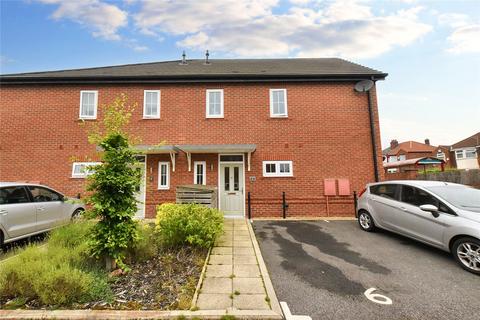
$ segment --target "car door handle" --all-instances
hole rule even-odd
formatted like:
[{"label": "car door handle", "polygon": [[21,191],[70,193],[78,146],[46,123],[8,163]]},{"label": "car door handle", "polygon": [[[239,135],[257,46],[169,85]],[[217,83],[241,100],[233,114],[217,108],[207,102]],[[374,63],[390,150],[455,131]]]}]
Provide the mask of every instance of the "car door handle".
[{"label": "car door handle", "polygon": [[45,208],[43,207],[39,207],[41,208],[37,208],[37,211],[45,211]]},{"label": "car door handle", "polygon": [[7,215],[7,211],[5,210],[0,210],[0,214],[3,215]]},{"label": "car door handle", "polygon": [[404,207],[400,207],[401,210],[403,211],[407,211],[408,209]]}]

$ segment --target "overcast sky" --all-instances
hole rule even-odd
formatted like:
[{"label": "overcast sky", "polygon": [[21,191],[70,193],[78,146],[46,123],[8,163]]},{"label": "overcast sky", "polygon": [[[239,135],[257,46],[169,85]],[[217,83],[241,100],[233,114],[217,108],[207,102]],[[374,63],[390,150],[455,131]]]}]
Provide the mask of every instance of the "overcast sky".
[{"label": "overcast sky", "polygon": [[202,58],[205,49],[210,49],[211,58],[341,57],[389,73],[389,78],[377,85],[383,147],[394,137],[400,141],[430,139],[432,144],[450,144],[480,131],[480,1],[434,1],[408,0],[388,1],[350,0],[346,1],[306,0],[223,0],[219,1],[147,0],[1,0],[0,72],[4,73],[75,68],[178,59],[184,49],[190,58]]}]

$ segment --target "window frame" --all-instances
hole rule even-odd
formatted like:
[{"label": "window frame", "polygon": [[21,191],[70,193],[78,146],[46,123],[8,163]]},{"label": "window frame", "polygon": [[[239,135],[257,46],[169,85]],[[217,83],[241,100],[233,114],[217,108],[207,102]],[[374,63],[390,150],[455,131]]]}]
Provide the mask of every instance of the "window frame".
[{"label": "window frame", "polygon": [[[206,92],[206,118],[213,118],[211,119],[220,118],[224,118],[224,90],[222,89],[207,89]],[[210,97],[210,93],[214,93],[219,91],[220,95],[220,114],[218,115],[213,115],[209,114],[210,108],[209,109]]]},{"label": "window frame", "polygon": [[[429,191],[424,189],[417,186],[408,185],[404,184],[400,184],[400,188],[396,191],[399,193],[398,196],[399,200],[398,201],[402,203],[413,207],[420,208],[420,205],[417,205],[403,201],[403,194],[404,190],[402,189],[409,187],[414,189],[417,194],[420,190],[421,191],[427,194],[435,200],[436,200],[437,204],[435,206],[439,209],[438,212],[455,216],[457,215],[455,211],[448,205],[438,197],[434,194]],[[440,210],[442,205],[446,208],[449,212],[442,211]]]},{"label": "window frame", "polygon": [[[476,159],[477,157],[477,150],[475,149],[464,149],[464,159]],[[468,153],[470,153],[468,152],[473,153],[474,156],[472,157],[470,157],[466,154]]]},{"label": "window frame", "polygon": [[[293,177],[293,161],[291,160],[267,160],[262,162],[263,173],[263,177]],[[280,172],[280,164],[289,164],[290,171],[286,173],[284,172]],[[268,172],[267,173],[266,168],[268,164],[275,164],[275,171],[274,173]]]},{"label": "window frame", "polygon": [[[273,118],[288,118],[288,112],[287,93],[287,89],[285,88],[271,88],[270,90],[269,88],[270,104],[270,117]],[[274,109],[273,92],[275,92],[276,91],[281,91],[284,93],[284,97],[285,111],[283,114],[276,114],[274,113]]]},{"label": "window frame", "polygon": [[202,181],[203,183],[201,185],[207,185],[206,184],[206,161],[194,161],[194,179],[193,184],[198,185],[199,185],[197,182],[197,176],[198,172],[197,168],[197,164],[201,164],[203,165],[202,174]]},{"label": "window frame", "polygon": [[[143,119],[160,119],[161,111],[161,90],[144,90],[143,105]],[[147,93],[156,93],[158,94],[157,109],[157,114],[153,115],[147,115],[146,112],[146,100]]]},{"label": "window frame", "polygon": [[[157,183],[158,190],[169,190],[170,188],[170,162],[166,161],[159,161],[158,164],[158,185]],[[161,167],[162,165],[166,165],[167,169],[166,174],[166,183],[165,185],[161,185]]]},{"label": "window frame", "polygon": [[33,203],[33,200],[31,194],[28,189],[23,185],[14,185],[10,186],[4,186],[0,188],[0,190],[2,190],[10,188],[18,188],[23,189],[24,192],[26,196],[27,201],[26,202],[8,203],[0,203],[0,205],[4,206],[7,205],[16,205],[20,204]]},{"label": "window frame", "polygon": [[94,172],[89,172],[80,174],[76,174],[75,171],[75,166],[81,165],[90,166],[100,165],[102,163],[100,162],[73,162],[72,165],[72,173],[71,178],[79,178],[84,179],[88,176],[92,174]]},{"label": "window frame", "polygon": [[[79,117],[80,119],[89,120],[93,120],[97,119],[98,99],[98,90],[81,90],[80,93],[80,100]],[[82,115],[83,105],[83,94],[86,93],[93,93],[94,95],[94,116]]]},{"label": "window frame", "polygon": [[[457,160],[460,160],[465,159],[465,154],[463,149],[461,150],[455,150],[455,156]],[[459,153],[462,156],[460,157],[459,158]]]},{"label": "window frame", "polygon": [[[28,192],[32,202],[35,203],[55,202],[62,202],[64,198],[64,195],[58,192],[46,187],[37,185],[27,185],[26,188],[27,192]],[[32,188],[37,188],[41,190],[45,190],[54,194],[57,195],[58,199],[57,200],[45,201],[36,201],[31,189],[34,189]]]}]

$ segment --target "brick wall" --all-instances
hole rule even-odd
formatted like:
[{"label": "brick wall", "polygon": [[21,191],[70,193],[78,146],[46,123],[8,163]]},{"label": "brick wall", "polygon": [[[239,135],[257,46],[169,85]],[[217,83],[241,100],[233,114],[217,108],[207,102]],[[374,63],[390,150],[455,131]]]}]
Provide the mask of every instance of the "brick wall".
[{"label": "brick wall", "polygon": [[[168,144],[189,144],[254,143],[258,148],[252,156],[251,171],[246,172],[246,192],[251,191],[254,216],[281,216],[281,192],[285,191],[290,204],[289,215],[325,215],[325,199],[323,195],[323,178],[349,178],[353,190],[359,190],[374,179],[367,96],[354,91],[352,83],[280,83],[222,84],[109,85],[2,86],[0,100],[0,181],[39,181],[72,196],[83,191],[84,179],[71,179],[72,161],[96,160],[95,146],[88,144],[85,129],[80,126],[79,115],[80,90],[99,90],[99,106],[110,102],[124,92],[132,103],[138,103],[128,130],[141,139],[142,144],[157,144],[163,141]],[[174,201],[175,184],[192,184],[193,172],[186,171],[186,154],[180,153],[177,157],[176,172],[171,174],[171,187],[169,191],[157,190],[157,161],[170,160],[168,155],[148,156],[147,216],[153,216],[155,205],[165,201]],[[224,88],[225,119],[205,119],[205,89]],[[269,116],[269,88],[286,88],[288,96],[288,119],[276,119]],[[293,160],[294,178],[262,178],[262,160]],[[161,89],[161,119],[142,119],[144,89]],[[217,184],[217,155],[193,155],[191,160],[207,160],[207,184]],[[347,198],[332,199],[330,212],[335,215],[353,215],[353,202]],[[377,107],[374,98],[379,174],[383,175]],[[257,177],[255,182],[248,181],[251,175]],[[98,116],[102,118],[102,111],[99,107]]]}]

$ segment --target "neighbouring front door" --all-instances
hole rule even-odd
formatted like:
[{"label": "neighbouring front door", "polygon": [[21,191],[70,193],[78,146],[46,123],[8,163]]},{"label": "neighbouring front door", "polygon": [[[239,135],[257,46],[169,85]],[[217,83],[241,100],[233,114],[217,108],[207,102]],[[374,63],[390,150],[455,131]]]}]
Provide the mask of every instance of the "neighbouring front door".
[{"label": "neighbouring front door", "polygon": [[145,158],[139,158],[140,163],[136,169],[136,170],[140,171],[142,174],[140,186],[137,190],[136,194],[137,206],[137,211],[135,215],[135,218],[140,219],[144,219],[145,217],[145,203],[146,189],[145,176],[146,172],[145,163]]},{"label": "neighbouring front door", "polygon": [[220,208],[224,213],[226,215],[244,215],[244,197],[243,164],[220,164],[220,171]]}]

